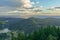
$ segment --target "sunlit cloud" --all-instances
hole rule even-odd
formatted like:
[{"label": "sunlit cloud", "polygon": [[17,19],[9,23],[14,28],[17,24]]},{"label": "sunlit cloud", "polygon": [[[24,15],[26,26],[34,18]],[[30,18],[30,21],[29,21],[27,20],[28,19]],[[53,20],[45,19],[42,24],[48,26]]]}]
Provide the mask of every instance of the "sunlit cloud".
[{"label": "sunlit cloud", "polygon": [[[47,15],[48,16],[48,15],[60,15],[59,13],[60,13],[60,9],[57,9],[55,6],[52,6],[53,7],[47,8],[51,10],[48,10],[47,9],[45,11],[44,6],[42,6],[40,5],[40,2],[37,2],[38,1],[35,2],[30,0],[3,0],[4,1],[3,4],[0,3],[2,5],[0,6],[0,16],[18,16],[22,18],[28,18],[34,16],[34,15]],[[57,12],[58,14],[56,14]],[[44,14],[44,13],[46,13]],[[49,13],[47,14],[47,13]],[[7,3],[6,2],[7,2]],[[6,4],[5,4],[6,3]]]},{"label": "sunlit cloud", "polygon": [[20,0],[21,6],[22,7],[28,8],[32,7],[31,1],[29,0]]}]

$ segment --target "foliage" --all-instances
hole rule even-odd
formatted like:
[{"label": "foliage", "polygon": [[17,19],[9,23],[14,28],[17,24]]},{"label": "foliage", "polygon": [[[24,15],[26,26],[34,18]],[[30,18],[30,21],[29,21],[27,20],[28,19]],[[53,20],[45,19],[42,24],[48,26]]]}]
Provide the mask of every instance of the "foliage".
[{"label": "foliage", "polygon": [[39,30],[34,30],[32,33],[28,34],[27,34],[20,32],[17,33],[17,37],[15,39],[13,35],[12,33],[12,38],[11,36],[12,40],[60,40],[60,28],[55,26],[49,26],[45,27],[41,26]]}]

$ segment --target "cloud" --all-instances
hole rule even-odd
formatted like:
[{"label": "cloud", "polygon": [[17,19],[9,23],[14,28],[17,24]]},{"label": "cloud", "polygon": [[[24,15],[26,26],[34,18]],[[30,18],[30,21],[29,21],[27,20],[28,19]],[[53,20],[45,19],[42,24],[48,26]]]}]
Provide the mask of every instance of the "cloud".
[{"label": "cloud", "polygon": [[35,3],[36,2],[32,2],[30,3],[34,5]]},{"label": "cloud", "polygon": [[[20,16],[23,17],[24,15],[25,14],[25,16],[27,15],[27,16],[30,15],[29,13],[26,14],[26,13],[23,14],[21,11],[17,11],[22,8],[21,7],[30,8],[32,7],[31,1],[30,0],[0,0],[0,16],[18,16],[18,15]],[[23,11],[24,12],[28,10]],[[32,14],[31,14],[32,15]]]},{"label": "cloud", "polygon": [[10,31],[7,27],[6,29],[0,30],[0,33],[5,33],[10,32]]},{"label": "cloud", "polygon": [[8,12],[16,10],[21,7],[19,6],[21,5],[19,1],[21,0],[17,1],[19,0],[0,0],[0,16],[3,15],[7,15]]},{"label": "cloud", "polygon": [[2,13],[6,14],[3,12],[7,12],[16,10],[21,8],[22,7],[28,8],[32,7],[30,0],[0,0],[0,15]]},{"label": "cloud", "polygon": [[21,5],[19,1],[17,0],[0,0],[0,15],[3,14],[3,15],[6,14],[7,15],[5,12],[13,11],[17,9],[18,8],[20,8],[20,4]]},{"label": "cloud", "polygon": [[31,1],[29,0],[20,0],[20,2],[22,5],[20,6],[27,8],[31,8],[32,6]]},{"label": "cloud", "polygon": [[[0,16],[10,16],[10,17],[15,17],[16,16],[16,17],[27,18],[31,17],[37,14],[31,10],[27,9],[25,11],[24,8],[31,8],[33,4],[35,4],[35,2],[31,2],[30,0],[0,0]],[[22,7],[24,11],[17,11],[20,10]],[[23,8],[23,7],[25,7]],[[39,9],[39,8],[38,9]],[[24,12],[24,13],[23,12]]]},{"label": "cloud", "polygon": [[16,8],[6,6],[2,6],[1,8],[0,6],[0,14],[2,12],[6,12],[16,10]]}]

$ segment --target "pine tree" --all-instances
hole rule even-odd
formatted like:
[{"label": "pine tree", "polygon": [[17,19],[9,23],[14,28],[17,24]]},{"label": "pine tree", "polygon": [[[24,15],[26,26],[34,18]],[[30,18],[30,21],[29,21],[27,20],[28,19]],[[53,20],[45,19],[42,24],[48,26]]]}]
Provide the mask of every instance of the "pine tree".
[{"label": "pine tree", "polygon": [[26,34],[25,36],[24,32],[19,32],[17,38],[17,40],[26,40]]},{"label": "pine tree", "polygon": [[15,36],[14,38],[14,33],[11,32],[11,40],[16,40]]},{"label": "pine tree", "polygon": [[55,37],[51,35],[49,35],[46,40],[57,40],[57,37]]}]

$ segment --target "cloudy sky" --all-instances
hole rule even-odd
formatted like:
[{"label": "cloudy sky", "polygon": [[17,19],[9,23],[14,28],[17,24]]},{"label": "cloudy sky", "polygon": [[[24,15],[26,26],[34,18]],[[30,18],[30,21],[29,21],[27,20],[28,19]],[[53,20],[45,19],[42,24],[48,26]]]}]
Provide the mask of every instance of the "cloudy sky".
[{"label": "cloudy sky", "polygon": [[[45,8],[56,7],[60,7],[60,0],[0,0],[0,16],[4,16],[8,15],[12,16],[11,15],[19,15],[17,12],[17,10],[21,8],[21,7],[28,8],[39,6]],[[16,14],[14,14],[14,13],[15,13]],[[29,15],[30,15],[30,14],[29,13]]]}]

